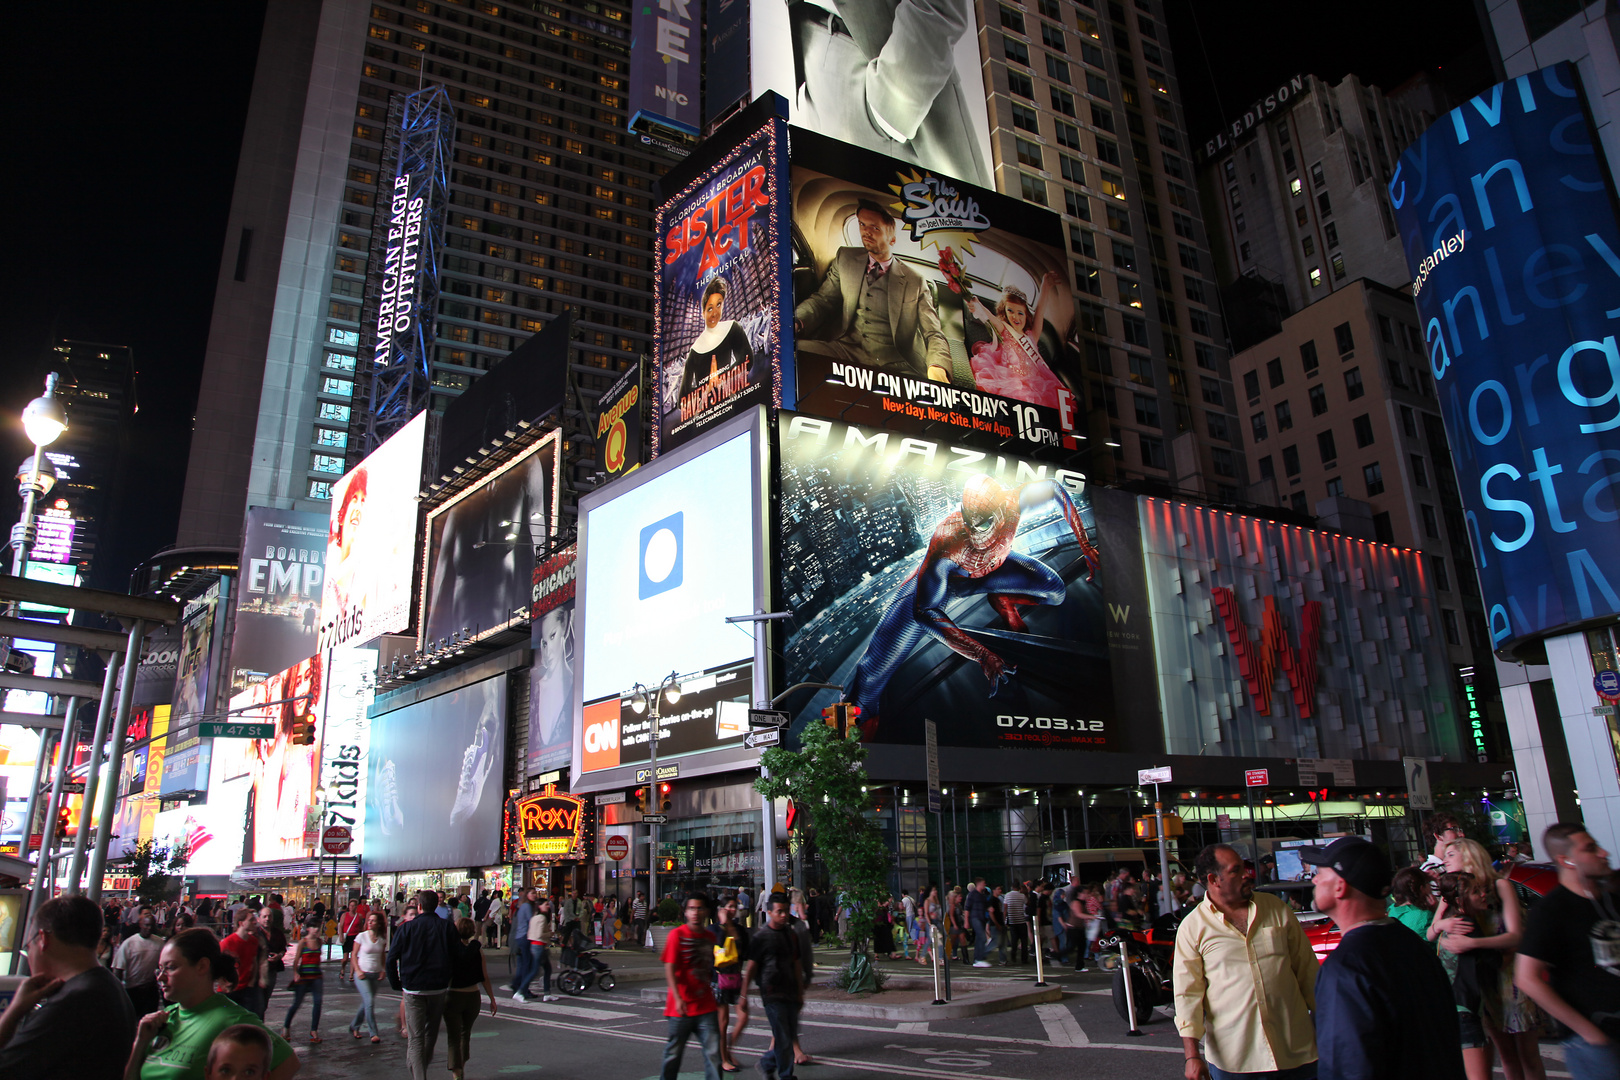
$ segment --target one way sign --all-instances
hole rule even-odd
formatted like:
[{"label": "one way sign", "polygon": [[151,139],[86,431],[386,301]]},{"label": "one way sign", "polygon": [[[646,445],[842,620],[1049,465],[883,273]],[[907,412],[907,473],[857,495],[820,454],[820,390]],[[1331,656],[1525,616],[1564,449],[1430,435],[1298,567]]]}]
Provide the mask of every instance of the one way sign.
[{"label": "one way sign", "polygon": [[773,727],[754,731],[745,736],[744,743],[746,748],[756,748],[781,745],[781,729]]}]

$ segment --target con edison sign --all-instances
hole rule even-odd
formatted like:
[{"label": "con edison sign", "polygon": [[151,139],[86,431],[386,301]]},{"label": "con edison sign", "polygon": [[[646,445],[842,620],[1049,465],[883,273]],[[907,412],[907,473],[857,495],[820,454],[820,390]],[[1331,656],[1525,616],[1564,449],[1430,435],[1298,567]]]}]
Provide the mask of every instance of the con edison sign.
[{"label": "con edison sign", "polygon": [[1591,129],[1577,72],[1563,62],[1495,86],[1439,120],[1403,153],[1387,190],[1400,226],[1429,360],[1462,491],[1466,527],[1486,601],[1493,648],[1507,658],[1549,634],[1620,614],[1620,512],[1614,485],[1620,478],[1620,244],[1608,171]]}]

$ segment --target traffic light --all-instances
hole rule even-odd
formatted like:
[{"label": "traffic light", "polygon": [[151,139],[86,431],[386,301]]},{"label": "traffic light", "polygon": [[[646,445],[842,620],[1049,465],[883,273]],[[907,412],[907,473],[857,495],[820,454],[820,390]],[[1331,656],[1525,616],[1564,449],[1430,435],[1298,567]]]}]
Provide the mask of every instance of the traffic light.
[{"label": "traffic light", "polygon": [[822,714],[825,723],[836,731],[839,738],[848,738],[851,729],[857,725],[861,714],[859,706],[846,702],[838,702],[823,709]]},{"label": "traffic light", "polygon": [[[1157,823],[1155,816],[1148,815],[1134,819],[1134,834],[1137,839],[1147,841],[1158,840]],[[1184,824],[1179,815],[1172,813],[1164,813],[1165,838],[1172,838],[1184,835]]]},{"label": "traffic light", "polygon": [[672,857],[664,857],[659,860],[661,873],[673,873],[676,868],[676,859]]},{"label": "traffic light", "polygon": [[289,737],[289,743],[293,745],[313,745],[315,741],[315,720],[311,717],[298,717],[293,720]]},{"label": "traffic light", "polygon": [[660,813],[668,813],[672,805],[672,801],[670,796],[671,790],[671,785],[667,782],[658,784],[659,801],[658,799],[658,809]]},{"label": "traffic light", "polygon": [[634,808],[638,813],[645,814],[647,811],[647,789],[643,787],[634,789],[632,794],[631,801]]},{"label": "traffic light", "polygon": [[76,830],[72,830],[72,817],[68,808],[63,807],[58,809],[57,828],[57,836],[58,840],[64,839]]}]

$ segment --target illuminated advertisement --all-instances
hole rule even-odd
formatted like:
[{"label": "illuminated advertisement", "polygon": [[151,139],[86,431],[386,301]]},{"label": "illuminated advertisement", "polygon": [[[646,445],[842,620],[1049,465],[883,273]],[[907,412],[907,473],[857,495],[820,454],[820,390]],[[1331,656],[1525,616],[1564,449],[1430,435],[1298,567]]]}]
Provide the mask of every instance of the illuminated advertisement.
[{"label": "illuminated advertisement", "polygon": [[[786,606],[796,614],[785,646],[786,682],[826,682],[844,686],[843,698],[860,706],[863,735],[869,742],[923,744],[925,719],[937,721],[939,743],[956,746],[1109,749],[1118,739],[1109,646],[1106,584],[1112,560],[1129,557],[1100,538],[1088,484],[1079,472],[973,449],[798,415],[781,418],[780,578]],[[799,708],[794,723],[819,722],[821,709],[839,698],[835,691],[819,691]]]},{"label": "illuminated advertisement", "polygon": [[183,631],[181,625],[160,626],[146,638],[146,651],[137,667],[133,703],[137,708],[171,704],[176,683],[179,654]]},{"label": "illuminated advertisement", "polygon": [[544,550],[555,531],[558,506],[558,432],[553,431],[513,460],[429,512],[425,528],[421,628],[422,648],[429,651],[458,633],[476,641],[524,620],[534,572],[536,548]]},{"label": "illuminated advertisement", "polygon": [[1419,552],[1187,504],[1140,497],[1138,511],[1167,752],[1181,755],[1380,759],[1397,760],[1404,755],[1462,760],[1458,716],[1432,584]]},{"label": "illuminated advertisement", "polygon": [[641,464],[644,361],[639,359],[599,398],[596,431],[596,468],[606,482],[632,471]]},{"label": "illuminated advertisement", "polygon": [[322,806],[326,827],[341,826],[351,830],[351,852],[357,854],[364,852],[366,760],[369,748],[370,726],[366,713],[373,700],[377,650],[351,649],[328,652],[319,734],[320,758],[320,784],[326,792]]},{"label": "illuminated advertisement", "polygon": [[632,7],[629,93],[630,131],[656,135],[659,124],[696,137],[702,124],[701,97],[701,7],[688,2],[641,3]]},{"label": "illuminated advertisement", "polygon": [[361,642],[406,629],[411,621],[411,591],[422,462],[427,414],[421,413],[332,485],[324,584],[317,638],[320,649]]},{"label": "illuminated advertisement", "polygon": [[281,671],[316,651],[316,632],[320,615],[328,523],[324,514],[251,506],[246,513],[240,562],[240,582],[231,648],[232,692],[237,691],[273,672]]},{"label": "illuminated advertisement", "polygon": [[782,119],[768,116],[761,126],[661,205],[657,215],[659,265],[655,296],[657,377],[653,434],[655,456],[758,403],[791,405],[794,387],[790,362],[784,371],[784,332],[778,302],[786,272],[782,194],[785,190],[785,131]]},{"label": "illuminated advertisement", "polygon": [[75,527],[75,520],[70,511],[62,507],[52,506],[41,510],[37,519],[35,543],[29,549],[30,557],[44,562],[67,563],[72,562],[72,549]]},{"label": "illuminated advertisement", "polygon": [[206,803],[196,803],[156,813],[151,837],[157,846],[172,849],[184,846],[190,855],[185,871],[187,877],[228,875],[239,865],[252,860],[244,851],[245,826],[252,790],[248,761],[251,744],[246,740],[220,739],[207,780],[208,797]]},{"label": "illuminated advertisement", "polygon": [[1616,225],[1611,182],[1588,118],[1576,68],[1562,62],[1493,87],[1440,119],[1402,154],[1388,189],[1414,280],[1412,287],[1465,509],[1466,526],[1485,600],[1493,648],[1506,658],[1571,625],[1613,619],[1620,611],[1620,511],[1613,489],[1620,474],[1620,352],[1610,315],[1620,307],[1620,229]]},{"label": "illuminated advertisement", "polygon": [[[994,187],[988,118],[976,17],[970,0],[843,0],[836,4],[794,4],[781,0],[751,0],[751,70],[754,97],[770,89],[790,100],[794,126],[892,156],[909,164],[985,187]],[[1054,25],[1046,31],[1062,36],[1064,32]],[[1025,14],[1033,30],[1037,19]]]},{"label": "illuminated advertisement", "polygon": [[[321,766],[320,721],[329,689],[328,664],[329,652],[310,657],[231,698],[232,718],[238,722],[274,725],[274,737],[265,739],[217,739],[218,752],[241,754],[237,744],[247,746],[245,767],[250,779],[250,842],[253,862],[303,856],[309,851],[303,840],[305,818],[312,804]],[[305,745],[293,741],[296,730],[307,727],[314,732],[314,741]],[[361,650],[362,661],[375,665],[375,651]]]},{"label": "illuminated advertisement", "polygon": [[876,427],[914,431],[957,441],[1076,447],[1081,421],[1081,369],[1074,304],[1057,216],[1038,207],[808,134],[795,134],[792,167],[794,343],[800,410]]},{"label": "illuminated advertisement", "polygon": [[592,817],[586,800],[579,796],[555,791],[555,785],[549,785],[544,792],[507,800],[505,814],[506,849],[505,860],[510,862],[583,860],[589,858],[594,848],[591,827]]},{"label": "illuminated advertisement", "polygon": [[[690,680],[721,680],[745,704],[749,700],[754,646],[750,630],[725,623],[727,616],[752,614],[765,604],[764,495],[764,408],[758,407],[662,457],[610,487],[581,497],[582,555],[578,596],[582,718],[575,772],[646,759],[645,730],[637,740],[621,729],[621,717],[628,718],[628,696],[638,683],[654,689],[671,672]],[[711,748],[719,743],[712,710],[706,721],[693,717],[690,736],[660,747],[660,756]],[[684,696],[664,726],[692,708]]]},{"label": "illuminated advertisement", "polygon": [[187,605],[182,621],[181,643],[178,654],[172,713],[175,723],[194,722],[197,718],[213,712],[213,679],[219,609],[223,580],[213,584],[203,596]]},{"label": "illuminated advertisement", "polygon": [[[30,558],[25,566],[24,575],[25,579],[69,586],[75,586],[78,582],[77,568],[73,565],[38,561]],[[20,612],[26,615],[66,615],[69,609],[59,605],[30,602],[23,602],[18,605]]]},{"label": "illuminated advertisement", "polygon": [[507,678],[501,674],[372,718],[366,793],[366,863],[369,871],[384,872],[495,864],[501,853]]},{"label": "illuminated advertisement", "polygon": [[532,775],[566,767],[570,761],[573,742],[577,657],[575,630],[576,550],[572,547],[535,566],[531,614],[531,646],[534,657],[531,669],[527,772]]}]

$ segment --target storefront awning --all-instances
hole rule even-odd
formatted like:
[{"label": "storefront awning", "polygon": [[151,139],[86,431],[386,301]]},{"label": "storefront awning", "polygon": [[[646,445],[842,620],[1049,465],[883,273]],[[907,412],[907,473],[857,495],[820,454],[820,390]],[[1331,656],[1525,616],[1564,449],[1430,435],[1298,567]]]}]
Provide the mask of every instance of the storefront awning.
[{"label": "storefront awning", "polygon": [[257,881],[338,876],[354,876],[360,874],[360,862],[357,856],[337,856],[317,860],[310,858],[268,861],[242,864],[234,868],[230,876],[233,881],[245,883]]}]

